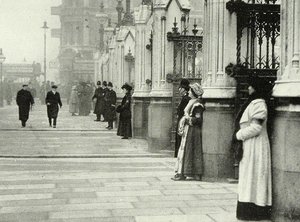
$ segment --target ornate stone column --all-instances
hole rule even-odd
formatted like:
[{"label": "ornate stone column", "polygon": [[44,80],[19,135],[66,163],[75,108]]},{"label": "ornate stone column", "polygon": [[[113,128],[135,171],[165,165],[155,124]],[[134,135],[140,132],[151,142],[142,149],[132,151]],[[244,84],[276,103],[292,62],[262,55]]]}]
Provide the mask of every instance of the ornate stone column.
[{"label": "ornate stone column", "polygon": [[204,93],[203,97],[205,101],[206,109],[204,113],[203,134],[203,142],[205,170],[204,176],[208,177],[221,178],[233,177],[234,172],[232,156],[230,152],[231,138],[233,130],[235,89],[234,80],[227,76],[225,72],[225,68],[230,62],[235,63],[236,47],[236,17],[233,13],[232,16],[226,9],[226,5],[227,0],[206,0],[204,3],[204,41],[203,45],[204,57],[203,77],[202,84],[204,89]]},{"label": "ornate stone column", "polygon": [[172,73],[173,71],[172,67],[173,61],[173,50],[168,48],[173,44],[167,41],[167,31],[171,31],[174,17],[179,16],[184,13],[182,10],[182,5],[176,1],[170,1],[169,5],[167,1],[155,0],[153,5],[152,24],[153,32],[152,49],[152,88],[150,94],[150,103],[148,113],[148,137],[149,149],[170,149],[171,141],[172,119],[172,98],[173,94],[172,89],[172,84],[166,82],[167,73]]},{"label": "ornate stone column", "polygon": [[134,137],[139,138],[147,138],[148,130],[148,111],[150,100],[149,94],[151,89],[151,83],[152,79],[151,75],[152,69],[152,54],[151,33],[152,28],[149,22],[150,17],[151,13],[151,6],[143,4],[136,8],[134,14],[135,18],[135,40],[136,38],[135,45],[135,87],[133,97],[133,131]]},{"label": "ornate stone column", "polygon": [[300,172],[300,166],[299,162],[300,156],[299,142],[300,126],[300,69],[299,65],[300,43],[300,2],[297,0],[281,0],[281,63],[280,62],[282,76],[280,73],[273,89],[273,95],[277,100],[277,105],[275,114],[275,118],[273,130],[272,145],[272,156],[273,188],[273,221],[278,222],[283,221],[287,222],[298,221],[300,217],[299,196]]}]

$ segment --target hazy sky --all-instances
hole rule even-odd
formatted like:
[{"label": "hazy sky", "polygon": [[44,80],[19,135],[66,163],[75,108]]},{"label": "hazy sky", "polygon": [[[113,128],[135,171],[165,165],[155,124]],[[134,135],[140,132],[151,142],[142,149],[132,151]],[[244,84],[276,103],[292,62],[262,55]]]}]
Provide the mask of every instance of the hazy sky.
[{"label": "hazy sky", "polygon": [[[3,50],[3,52],[6,57],[6,63],[17,63],[21,62],[25,59],[30,63],[34,61],[42,63],[44,55],[44,44],[43,29],[41,29],[45,20],[47,21],[50,28],[59,28],[60,24],[58,16],[51,16],[51,6],[59,6],[62,0],[0,0],[0,46]],[[59,39],[51,38],[51,34],[49,28],[47,35],[47,51],[48,49],[47,58],[50,61],[58,56]]]}]

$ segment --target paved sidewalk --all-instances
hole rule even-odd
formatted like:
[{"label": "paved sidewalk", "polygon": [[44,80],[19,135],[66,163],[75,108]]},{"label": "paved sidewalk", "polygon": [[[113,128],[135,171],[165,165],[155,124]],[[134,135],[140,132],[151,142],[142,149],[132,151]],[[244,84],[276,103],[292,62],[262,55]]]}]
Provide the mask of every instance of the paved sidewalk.
[{"label": "paved sidewalk", "polygon": [[107,123],[94,121],[96,115],[92,114],[88,116],[71,116],[68,110],[68,106],[62,106],[64,107],[59,113],[58,124],[56,129],[49,127],[46,112],[46,106],[36,105],[32,111],[26,128],[21,128],[18,118],[18,111],[17,106],[13,105],[0,109],[0,157],[127,157],[164,157],[172,155],[170,151],[164,151],[160,153],[148,153],[148,145],[145,140],[137,139],[123,140],[116,135],[116,129],[112,130],[105,129]]},{"label": "paved sidewalk", "polygon": [[0,221],[19,221],[26,222],[43,221],[52,222],[73,221],[88,222],[92,221],[137,222],[183,222],[187,221],[192,222],[236,222],[235,216],[236,196],[236,184],[189,181],[176,182],[171,180],[174,163],[174,158],[107,158],[105,159],[0,159]]}]

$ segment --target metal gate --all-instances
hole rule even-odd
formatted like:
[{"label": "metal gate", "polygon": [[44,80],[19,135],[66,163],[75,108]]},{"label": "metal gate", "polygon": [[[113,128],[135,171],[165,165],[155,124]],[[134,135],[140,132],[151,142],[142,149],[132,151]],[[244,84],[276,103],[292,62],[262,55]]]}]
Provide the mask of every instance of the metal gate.
[{"label": "metal gate", "polygon": [[[237,93],[237,97],[242,101],[248,93],[244,91],[244,81],[250,76],[258,76],[274,82],[276,80],[277,72],[279,68],[279,53],[276,52],[278,48],[276,44],[280,33],[280,7],[279,0],[232,0],[226,3],[226,7],[231,13],[235,13],[237,17],[237,31],[236,54],[236,66],[239,67],[234,75],[238,82]],[[238,107],[241,101],[238,101]]]},{"label": "metal gate", "polygon": [[[274,83],[277,77],[277,72],[279,68],[280,59],[278,50],[277,41],[280,34],[280,0],[231,0],[225,4],[230,13],[235,13],[237,18],[237,27],[236,58],[236,65],[230,64],[226,67],[226,71],[237,80],[235,109],[237,114],[237,112],[248,96],[247,81],[249,77],[260,77]],[[238,167],[238,163],[235,163],[236,173],[235,177],[238,177],[237,171]],[[270,107],[274,106],[274,101],[272,98],[269,104]],[[271,107],[269,114],[272,119],[273,114]],[[269,124],[269,134],[272,126]]]},{"label": "metal gate", "polygon": [[174,147],[176,134],[177,120],[177,107],[180,103],[181,97],[178,90],[181,79],[184,78],[189,79],[190,82],[197,82],[201,84],[202,74],[202,63],[203,59],[202,52],[202,47],[203,39],[202,35],[197,28],[197,24],[193,25],[192,33],[189,33],[189,21],[188,23],[189,18],[184,14],[181,18],[181,32],[179,32],[178,24],[175,19],[173,25],[172,32],[167,32],[167,37],[168,41],[173,42],[173,73],[167,74],[167,82],[173,83],[172,111],[172,118],[171,141],[172,147]]}]

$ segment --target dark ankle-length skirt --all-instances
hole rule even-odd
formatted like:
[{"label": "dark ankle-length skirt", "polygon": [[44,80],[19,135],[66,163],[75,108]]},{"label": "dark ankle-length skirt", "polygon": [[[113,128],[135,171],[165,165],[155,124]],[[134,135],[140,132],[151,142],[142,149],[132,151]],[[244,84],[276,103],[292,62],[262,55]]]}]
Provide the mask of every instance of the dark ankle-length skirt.
[{"label": "dark ankle-length skirt", "polygon": [[240,202],[238,201],[237,207],[237,211],[236,213],[237,219],[242,220],[258,221],[261,220],[270,220],[271,216],[271,206],[264,206],[264,207],[256,205],[257,204],[252,203]]}]

